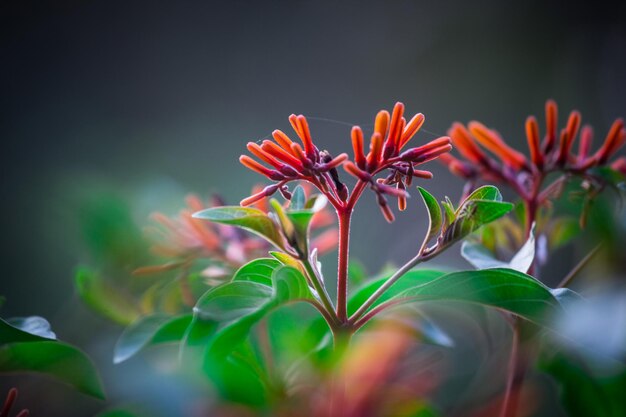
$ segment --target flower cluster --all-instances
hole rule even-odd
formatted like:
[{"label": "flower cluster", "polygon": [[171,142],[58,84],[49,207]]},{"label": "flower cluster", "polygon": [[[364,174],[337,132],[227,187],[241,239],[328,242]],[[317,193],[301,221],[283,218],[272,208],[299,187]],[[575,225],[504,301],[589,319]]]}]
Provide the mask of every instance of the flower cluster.
[{"label": "flower cluster", "polygon": [[[428,179],[432,178],[432,172],[414,169],[419,165],[434,159],[452,150],[449,137],[441,137],[421,146],[402,151],[407,144],[423,125],[425,119],[423,114],[419,113],[413,116],[409,122],[403,117],[404,105],[399,102],[395,105],[391,115],[383,109],[376,115],[374,131],[371,138],[369,151],[366,156],[363,149],[364,137],[362,129],[357,126],[353,127],[351,134],[354,153],[354,162],[348,160],[344,165],[344,169],[349,173],[364,183],[369,184],[377,196],[378,203],[385,217],[389,222],[393,221],[394,217],[386,201],[385,194],[397,197],[399,210],[403,211],[406,207],[407,188],[411,185],[413,177]],[[384,170],[390,171],[387,177],[374,180],[375,175]]]},{"label": "flower cluster", "polygon": [[[448,132],[454,145],[464,159],[460,160],[451,155],[442,155],[440,160],[447,165],[450,171],[456,175],[469,180],[481,179],[485,181],[509,183],[525,200],[531,199],[539,190],[540,185],[546,175],[552,172],[586,176],[591,168],[606,166],[609,160],[626,141],[626,133],[622,119],[615,120],[602,145],[596,152],[591,152],[593,129],[589,126],[581,127],[581,114],[577,111],[571,112],[564,128],[558,131],[558,114],[556,102],[548,100],[545,107],[546,119],[546,131],[542,141],[537,120],[533,115],[527,118],[525,127],[530,159],[507,144],[496,131],[488,128],[479,122],[473,121],[466,126],[460,123],[454,123]],[[610,164],[611,168],[626,174],[626,158],[622,157]],[[572,149],[577,136],[581,137],[576,154]]]},{"label": "flower cluster", "polygon": [[173,260],[163,265],[140,268],[136,273],[143,274],[181,268],[188,268],[194,260],[201,258],[212,259],[217,264],[210,267],[204,274],[212,278],[225,275],[228,270],[236,269],[248,260],[263,254],[269,247],[267,243],[254,235],[243,233],[239,230],[200,220],[192,217],[192,214],[203,209],[223,205],[219,197],[214,197],[206,204],[198,197],[190,194],[186,199],[187,208],[181,210],[177,217],[169,217],[162,213],[158,212],[152,214],[151,218],[160,227],[152,227],[147,230],[153,236],[156,243],[152,246],[152,250],[156,255]]},{"label": "flower cluster", "polygon": [[[171,261],[159,265],[142,267],[135,270],[135,274],[142,275],[158,273],[178,269],[187,272],[196,260],[205,259],[212,263],[202,271],[202,275],[209,279],[216,280],[230,276],[234,271],[252,259],[265,256],[270,248],[269,242],[254,234],[246,233],[239,229],[195,218],[191,215],[208,208],[223,206],[223,201],[215,195],[206,205],[197,195],[189,195],[186,199],[187,207],[179,212],[178,216],[170,217],[158,212],[151,214],[152,219],[158,226],[147,229],[155,242],[151,249],[153,253]],[[327,252],[336,246],[336,230],[328,228],[317,235],[313,240],[312,245],[317,248],[319,253]],[[319,230],[333,224],[335,220],[328,210],[320,210],[312,219],[311,226],[312,230]],[[269,208],[264,199],[255,203],[256,208],[269,213]],[[257,186],[252,189],[254,194],[261,192],[261,187]]]},{"label": "flower cluster", "polygon": [[[386,199],[386,194],[397,198],[399,209],[404,210],[408,194],[405,190],[411,183],[413,177],[429,179],[433,177],[430,172],[416,169],[416,166],[434,159],[451,150],[450,140],[447,136],[439,138],[419,147],[403,150],[407,144],[424,123],[424,116],[420,113],[415,115],[408,123],[403,116],[404,105],[397,102],[391,115],[386,111],[381,111],[377,114],[368,154],[364,152],[364,135],[361,127],[353,126],[351,134],[354,153],[354,161],[349,161],[347,154],[343,153],[333,158],[328,151],[320,151],[313,143],[307,121],[304,116],[291,115],[289,119],[294,130],[302,142],[302,146],[294,142],[283,131],[275,130],[272,134],[275,142],[267,140],[260,145],[251,142],[246,146],[252,154],[273,168],[267,167],[246,155],[240,156],[240,163],[276,182],[242,201],[242,205],[251,205],[279,191],[289,200],[290,196],[286,184],[294,180],[302,180],[310,182],[326,195],[336,209],[351,209],[365,187],[369,185],[376,195],[378,203],[386,219],[391,222],[395,219]],[[340,179],[336,168],[341,165],[351,175],[357,178],[358,182],[351,193]],[[389,171],[387,177],[375,179],[376,175],[385,170]]]},{"label": "flower cluster", "polygon": [[345,153],[333,158],[328,151],[321,151],[313,144],[308,123],[304,116],[292,114],[289,118],[291,125],[302,142],[302,146],[291,140],[282,130],[275,130],[271,133],[275,141],[266,140],[260,145],[253,142],[248,143],[247,148],[253,155],[274,168],[270,169],[245,154],[240,157],[240,162],[245,166],[277,182],[254,194],[240,203],[245,206],[252,204],[279,191],[289,200],[290,194],[285,184],[290,181],[297,180],[304,180],[310,182],[331,198],[333,202],[345,201],[348,196],[347,187],[340,181],[336,168],[349,157]]}]

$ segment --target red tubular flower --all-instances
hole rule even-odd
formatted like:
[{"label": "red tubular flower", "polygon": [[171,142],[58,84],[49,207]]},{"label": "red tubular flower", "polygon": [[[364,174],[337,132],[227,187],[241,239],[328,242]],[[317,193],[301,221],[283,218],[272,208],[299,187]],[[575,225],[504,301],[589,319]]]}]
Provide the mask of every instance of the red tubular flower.
[{"label": "red tubular flower", "polygon": [[[397,102],[391,114],[383,109],[376,116],[368,151],[366,155],[363,131],[360,127],[354,126],[351,131],[351,141],[354,154],[354,161],[349,161],[345,153],[333,158],[327,151],[321,151],[315,146],[306,118],[301,115],[291,115],[288,120],[302,143],[293,142],[286,134],[276,129],[272,134],[274,141],[266,140],[260,146],[250,142],[247,147],[251,154],[270,167],[264,165],[248,156],[241,156],[240,161],[246,167],[276,182],[275,184],[268,186],[242,201],[242,205],[255,204],[278,191],[289,198],[289,193],[286,188],[287,183],[296,180],[308,182],[317,187],[337,209],[350,209],[367,184],[375,192],[382,211],[387,220],[393,220],[393,215],[384,195],[390,195],[398,200],[399,207],[402,211],[406,207],[407,189],[413,178],[431,178],[432,174],[427,171],[417,170],[416,166],[444,155],[452,149],[450,138],[442,137],[419,147],[403,150],[407,144],[424,123],[424,116],[420,113],[413,116],[408,123],[404,117],[404,104]],[[353,191],[356,195],[353,200],[336,169],[342,164],[347,173],[357,178],[359,182]],[[375,181],[375,175],[388,170],[388,177],[379,181]]]},{"label": "red tubular flower", "polygon": [[622,119],[617,119],[613,124],[602,146],[595,155],[595,158],[599,164],[604,164],[624,143],[626,139],[626,133],[624,130],[624,123]]},{"label": "red tubular flower", "polygon": [[471,121],[468,126],[470,131],[479,142],[483,146],[496,155],[507,165],[515,169],[519,169],[528,165],[525,156],[508,146],[500,137],[497,133],[487,128],[479,122]]},{"label": "red tubular flower", "polygon": [[[187,207],[179,212],[178,216],[169,217],[161,213],[153,213],[151,217],[158,227],[150,227],[148,231],[153,244],[151,249],[153,253],[167,259],[166,263],[138,268],[135,272],[136,275],[149,275],[179,269],[186,270],[198,259],[209,259],[219,265],[202,272],[206,277],[213,280],[225,277],[250,260],[264,256],[271,247],[268,242],[254,234],[239,233],[236,229],[192,217],[192,214],[208,208],[223,205],[217,197],[206,203],[193,194],[186,198]],[[316,232],[324,228],[320,235],[312,240],[312,247],[318,247],[318,253],[322,253],[332,248],[333,234],[336,241],[336,228],[325,228],[334,224],[334,218],[327,209],[315,213],[311,222],[311,229]],[[246,200],[246,205],[253,205],[261,211],[268,212],[269,208],[264,198],[276,192],[281,183],[277,183],[264,187],[254,186],[251,197]]]},{"label": "red tubular flower", "polygon": [[[546,122],[546,132],[541,146],[539,128],[536,118],[532,116],[528,117],[525,124],[525,130],[532,166],[529,165],[524,155],[507,145],[497,133],[478,122],[469,122],[469,130],[459,123],[454,123],[448,131],[453,142],[464,160],[460,160],[449,155],[441,156],[440,160],[446,165],[453,174],[468,180],[480,179],[489,182],[501,182],[508,183],[525,199],[533,199],[533,193],[537,193],[541,182],[547,174],[557,171],[585,176],[590,168],[606,165],[610,159],[626,141],[623,119],[617,119],[613,124],[600,149],[591,155],[593,131],[589,125],[581,128],[581,114],[577,111],[571,111],[566,124],[557,138],[558,126],[558,109],[555,101],[549,100],[545,104]],[[572,155],[573,146],[580,129],[580,141],[576,155]],[[619,171],[624,166],[619,160],[610,166]],[[495,155],[500,161],[493,159],[484,152],[483,148]]]},{"label": "red tubular flower", "polygon": [[531,155],[531,159],[537,168],[541,169],[543,165],[543,155],[540,148],[539,139],[539,131],[537,122],[534,116],[529,116],[526,122],[526,133],[529,147]]},{"label": "red tubular flower", "polygon": [[554,144],[556,140],[558,119],[558,109],[555,101],[551,100],[548,100],[545,105],[546,123],[546,136],[545,136],[543,149],[545,153],[551,152],[554,147]]},{"label": "red tubular flower", "polygon": [[[308,123],[304,116],[292,114],[289,118],[290,123],[297,135],[301,139],[302,146],[291,140],[283,131],[275,130],[271,133],[274,141],[266,140],[260,146],[251,142],[247,145],[248,150],[260,160],[276,169],[270,169],[246,155],[240,156],[240,162],[248,168],[272,180],[280,182],[275,186],[269,186],[255,194],[243,200],[240,204],[245,205],[252,204],[279,191],[286,197],[290,195],[284,186],[288,182],[296,180],[307,181],[315,185],[326,194],[335,205],[347,198],[347,190],[344,184],[340,182],[336,170],[347,158],[347,154],[341,154],[334,158],[326,151],[320,151],[313,142]],[[358,132],[354,132],[353,135],[356,142],[354,146],[358,146]],[[363,160],[359,160],[362,165]]]},{"label": "red tubular flower", "polygon": [[[408,123],[403,116],[405,108],[402,103],[396,103],[391,115],[386,111],[382,110],[376,115],[373,132],[368,153],[363,163],[362,148],[362,130],[358,127],[353,127],[353,145],[355,156],[354,163],[349,161],[343,164],[345,171],[363,183],[369,184],[371,189],[377,194],[377,200],[384,217],[389,221],[393,221],[394,217],[385,196],[389,195],[398,199],[398,206],[401,211],[406,208],[406,199],[408,195],[406,188],[411,184],[413,177],[422,178],[431,178],[432,174],[427,171],[415,170],[416,166],[444,155],[452,149],[450,137],[441,137],[421,146],[401,151],[424,124],[424,115],[420,113],[413,116]],[[390,171],[385,179],[374,180],[375,176],[385,170]]]}]

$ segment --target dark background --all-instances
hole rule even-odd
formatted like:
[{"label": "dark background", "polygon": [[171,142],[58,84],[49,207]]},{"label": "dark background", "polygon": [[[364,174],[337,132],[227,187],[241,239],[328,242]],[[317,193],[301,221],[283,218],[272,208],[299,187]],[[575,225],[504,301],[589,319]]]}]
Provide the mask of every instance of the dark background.
[{"label": "dark background", "polygon": [[[72,278],[75,267],[86,260],[76,220],[81,195],[91,189],[105,189],[130,199],[140,224],[151,210],[174,212],[182,203],[181,196],[190,191],[206,195],[217,190],[233,203],[244,197],[259,177],[241,168],[237,161],[247,141],[264,139],[274,128],[288,129],[287,116],[293,112],[338,121],[310,120],[318,145],[336,153],[349,148],[349,124],[369,126],[376,112],[403,100],[409,113],[423,112],[428,120],[415,141],[424,141],[443,134],[453,121],[480,120],[498,129],[510,142],[523,144],[523,121],[531,112],[543,118],[544,100],[555,98],[563,114],[576,107],[602,137],[615,117],[626,115],[626,8],[624,3],[521,1],[432,2],[416,1],[357,2],[295,1],[287,2],[251,1],[159,2],[77,1],[46,3],[31,1],[4,1],[0,7],[0,107],[0,210],[0,293],[7,298],[1,316],[38,315],[48,317],[61,338],[80,344],[97,357],[109,355],[113,341],[89,346],[95,332],[107,327],[76,301]],[[411,254],[423,223],[421,205],[416,199],[394,225],[388,228],[369,197],[356,215],[353,253],[374,272],[388,261],[400,262]],[[441,167],[434,164],[435,180],[425,185],[437,196],[458,197],[462,185]],[[73,399],[92,411],[102,406],[37,378],[30,399],[40,396],[39,390]],[[463,265],[455,250],[440,262]],[[561,258],[566,265],[571,254],[567,250]]]}]

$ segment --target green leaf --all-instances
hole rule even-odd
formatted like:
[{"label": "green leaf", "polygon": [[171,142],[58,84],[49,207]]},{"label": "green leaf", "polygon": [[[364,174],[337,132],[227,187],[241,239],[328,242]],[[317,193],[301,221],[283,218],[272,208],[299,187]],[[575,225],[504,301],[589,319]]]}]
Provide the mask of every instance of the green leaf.
[{"label": "green leaf", "polygon": [[507,268],[526,273],[532,265],[534,259],[535,253],[534,225],[533,225],[531,234],[526,242],[512,258],[509,262],[502,261],[496,258],[493,253],[485,247],[479,242],[473,242],[467,241],[463,242],[461,249],[461,255],[472,265],[478,269]]},{"label": "green leaf", "polygon": [[498,188],[494,186],[489,185],[485,185],[478,188],[471,193],[465,200],[466,201],[475,200],[479,200],[498,201],[498,202],[502,201],[502,196]]},{"label": "green leaf", "polygon": [[87,269],[81,268],[76,273],[75,280],[79,296],[90,308],[117,323],[125,326],[130,324],[140,317],[141,313],[136,302],[125,293],[113,286],[97,274]]},{"label": "green leaf", "polygon": [[280,211],[275,207],[282,224],[287,222],[288,226],[283,225],[283,229],[288,237],[292,226],[294,230],[290,242],[293,246],[297,248],[300,254],[308,255],[308,247],[310,231],[310,224],[315,214],[324,208],[327,202],[327,198],[322,195],[318,195],[312,197],[307,203],[302,205],[296,205],[304,208],[296,209],[291,207],[283,214],[289,221],[283,221],[280,207]]},{"label": "green leaf", "polygon": [[113,362],[117,364],[127,360],[138,353],[146,347],[164,343],[178,342],[182,340],[192,319],[192,315],[186,315],[174,318],[164,314],[155,314],[150,316],[142,317],[125,329],[115,345]]},{"label": "green leaf", "polygon": [[[16,318],[8,319],[7,321],[0,319],[0,345],[18,342],[33,342],[54,340],[56,338],[55,334],[51,331],[49,323],[44,318],[33,316],[35,317],[21,318]],[[35,331],[34,332],[32,326],[36,320],[37,323]]]},{"label": "green leaf", "polygon": [[569,355],[564,352],[558,352],[551,355],[544,355],[539,363],[539,368],[553,377],[560,386],[560,395],[562,404],[568,416],[575,417],[610,417],[626,415],[626,403],[623,398],[626,391],[626,373],[622,364],[618,365],[622,372],[614,372],[604,377],[593,374],[582,358]]},{"label": "green leaf", "polygon": [[444,228],[448,228],[453,221],[455,220],[456,216],[453,204],[452,203],[448,197],[447,196],[443,202],[442,200],[442,206],[444,210]]},{"label": "green leaf", "polygon": [[580,223],[578,219],[570,217],[562,217],[553,220],[550,224],[548,235],[548,240],[552,249],[558,248],[568,243],[569,242],[580,233]]},{"label": "green leaf", "polygon": [[305,278],[300,271],[292,267],[282,266],[274,270],[272,277],[272,287],[252,281],[234,281],[214,288],[201,297],[194,309],[194,321],[190,327],[191,332],[198,323],[215,323],[214,327],[207,326],[212,333],[208,335],[208,352],[212,355],[223,356],[245,340],[252,326],[273,309],[292,301],[312,299],[312,295]]},{"label": "green leaf", "polygon": [[360,262],[356,260],[350,260],[348,267],[348,272],[349,282],[353,285],[358,286],[362,284],[366,281],[367,277],[367,272],[365,266]]},{"label": "green leaf", "polygon": [[423,200],[428,212],[429,216],[429,227],[427,235],[424,242],[427,242],[440,233],[443,221],[441,209],[436,199],[427,191],[421,187],[417,187]]},{"label": "green leaf", "polygon": [[[414,286],[426,283],[444,275],[445,272],[436,270],[421,269],[409,271],[401,277],[374,303],[370,309]],[[371,281],[359,288],[349,297],[347,308],[350,315],[354,313],[369,297],[389,279],[389,275]]]},{"label": "green leaf", "polygon": [[570,289],[566,288],[556,288],[551,290],[552,295],[556,298],[565,311],[570,311],[574,309],[586,300],[578,293]]},{"label": "green leaf", "polygon": [[269,258],[258,258],[242,266],[235,274],[232,281],[249,281],[271,286],[272,282],[271,278],[274,270],[283,264],[277,260]]},{"label": "green leaf", "polygon": [[263,365],[249,343],[244,343],[230,350],[228,359],[216,356],[206,356],[203,366],[204,371],[218,392],[220,399],[239,404],[244,404],[256,407],[267,405],[268,399],[273,393],[271,384]]},{"label": "green leaf", "polygon": [[269,254],[277,260],[283,265],[291,266],[295,268],[303,271],[302,266],[299,260],[292,256],[288,254],[282,252],[270,251]]},{"label": "green leaf", "polygon": [[417,285],[395,296],[394,299],[410,301],[449,301],[468,302],[504,310],[541,325],[552,327],[551,318],[555,314],[563,311],[558,301],[547,287],[532,277],[523,273],[509,269],[486,269],[484,270],[453,272]]},{"label": "green leaf", "polygon": [[79,349],[64,343],[53,341],[38,341],[36,342],[21,342],[7,344],[0,346],[0,373],[35,372],[51,376],[74,387],[81,392],[97,398],[104,399],[104,392],[96,370],[90,359]]},{"label": "green leaf", "polygon": [[455,220],[445,229],[443,237],[443,247],[449,246],[473,232],[482,226],[495,220],[505,215],[513,208],[513,204],[504,202],[485,200],[474,200],[466,200],[457,210]]},{"label": "green leaf", "polygon": [[298,185],[293,191],[289,206],[289,210],[301,210],[305,208],[306,201],[306,197],[303,187]]},{"label": "green leaf", "polygon": [[193,218],[205,219],[217,223],[239,227],[254,233],[264,238],[279,248],[284,250],[284,241],[276,225],[268,215],[262,211],[254,208],[234,206],[219,207],[211,208],[193,214]]}]

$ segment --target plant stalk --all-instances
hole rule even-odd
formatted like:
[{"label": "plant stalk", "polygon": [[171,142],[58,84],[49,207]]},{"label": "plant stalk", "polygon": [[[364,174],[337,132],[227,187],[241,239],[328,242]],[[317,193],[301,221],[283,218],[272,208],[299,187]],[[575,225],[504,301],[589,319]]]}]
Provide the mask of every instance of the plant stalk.
[{"label": "plant stalk", "polygon": [[519,358],[519,324],[518,319],[515,319],[511,326],[512,330],[511,352],[510,353],[507,371],[507,376],[506,387],[502,407],[500,413],[500,417],[514,417],[516,409],[517,401],[513,401],[512,394],[516,380]]},{"label": "plant stalk", "polygon": [[589,252],[562,280],[556,288],[565,288],[569,286],[576,277],[581,270],[591,261],[594,256],[598,253],[602,246],[602,243],[600,243]]},{"label": "plant stalk", "polygon": [[348,274],[349,252],[350,226],[352,212],[351,208],[338,211],[339,229],[338,271],[337,276],[337,309],[336,313],[338,318],[341,323],[347,323],[347,317]]},{"label": "plant stalk", "polygon": [[306,259],[302,259],[301,261],[306,271],[309,276],[309,278],[318,294],[325,310],[328,316],[327,319],[330,318],[332,322],[329,322],[329,325],[334,326],[340,323],[337,319],[335,312],[335,309],[325,288],[310,262],[308,258]]}]

